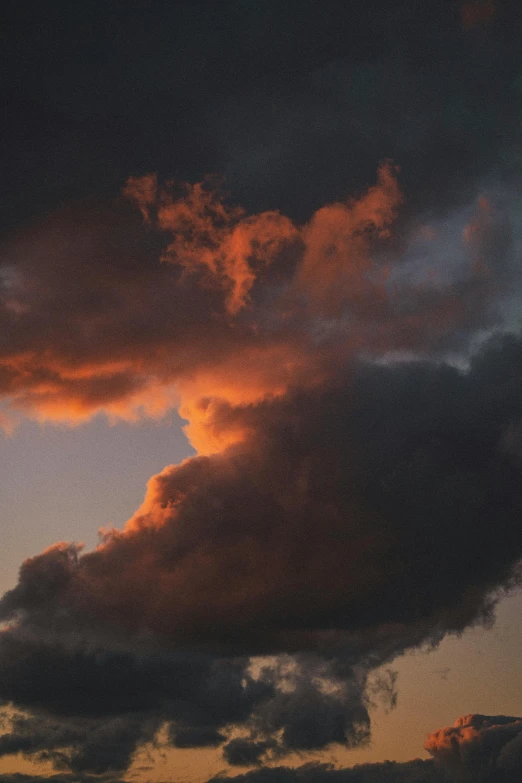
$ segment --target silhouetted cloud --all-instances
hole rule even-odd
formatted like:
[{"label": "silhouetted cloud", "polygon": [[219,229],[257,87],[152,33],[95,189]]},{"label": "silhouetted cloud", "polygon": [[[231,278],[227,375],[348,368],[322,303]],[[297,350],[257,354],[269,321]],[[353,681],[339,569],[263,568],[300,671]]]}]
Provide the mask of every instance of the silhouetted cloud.
[{"label": "silhouetted cloud", "polygon": [[387,761],[382,763],[357,765],[352,768],[337,768],[330,764],[318,763],[309,763],[296,768],[284,767],[267,767],[231,777],[219,775],[210,779],[209,783],[216,783],[220,781],[229,781],[235,783],[451,783],[442,770],[430,761],[414,760],[401,763]]},{"label": "silhouetted cloud", "polygon": [[41,715],[28,717],[24,715],[9,716],[10,732],[0,736],[0,756],[19,753],[39,761],[52,761],[57,769],[68,769],[77,774],[101,774],[126,769],[137,746],[151,740],[157,727],[157,722],[151,721],[147,722],[131,717],[100,720],[94,719],[66,719],[52,718]]},{"label": "silhouetted cloud", "polygon": [[[431,761],[415,760],[401,763],[387,761],[382,763],[358,765],[352,768],[337,768],[329,764],[309,763],[296,768],[284,767],[265,767],[234,776],[219,775],[210,779],[207,783],[216,783],[220,781],[238,783],[453,783],[442,770]],[[119,783],[113,776],[99,777],[100,776],[60,774],[44,777],[33,776],[24,774],[12,774],[10,775],[0,775],[0,783],[64,783],[90,783],[107,780],[111,783]]]}]

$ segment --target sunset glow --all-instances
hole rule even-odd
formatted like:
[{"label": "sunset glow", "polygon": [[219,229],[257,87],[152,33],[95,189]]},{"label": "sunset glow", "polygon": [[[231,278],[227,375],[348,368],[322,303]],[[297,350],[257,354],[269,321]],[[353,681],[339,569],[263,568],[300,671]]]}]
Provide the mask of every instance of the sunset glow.
[{"label": "sunset glow", "polygon": [[520,676],[522,399],[520,129],[522,105],[521,10],[508,0],[412,2],[267,2],[122,3],[76,6],[45,1],[34,6],[8,2],[4,98],[6,109],[5,180],[0,247],[0,463],[3,546],[0,603],[0,783],[519,783],[522,771],[522,689]]}]

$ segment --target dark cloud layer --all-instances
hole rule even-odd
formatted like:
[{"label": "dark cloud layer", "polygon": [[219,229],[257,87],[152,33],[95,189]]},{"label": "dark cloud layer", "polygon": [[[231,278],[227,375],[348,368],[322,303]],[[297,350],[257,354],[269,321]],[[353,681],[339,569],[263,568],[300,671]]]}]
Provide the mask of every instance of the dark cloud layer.
[{"label": "dark cloud layer", "polygon": [[152,740],[158,726],[157,721],[147,721],[125,718],[118,718],[106,720],[89,720],[81,719],[64,721],[56,718],[47,718],[41,715],[28,717],[23,715],[15,715],[10,718],[10,733],[0,736],[0,756],[20,753],[37,761],[51,761],[57,769],[71,770],[74,774],[104,774],[126,769],[134,752],[139,745]]},{"label": "dark cloud layer", "polygon": [[44,783],[44,781],[47,783],[94,783],[94,781],[102,781],[108,779],[113,783],[122,783],[112,775],[108,778],[101,777],[97,775],[86,775],[75,773],[60,773],[47,776],[42,776],[19,773],[13,773],[9,774],[4,774],[0,775],[0,780],[4,783]]},{"label": "dark cloud layer", "polygon": [[251,771],[245,774],[229,777],[218,776],[211,779],[212,783],[219,781],[234,781],[234,783],[451,783],[449,779],[441,769],[429,761],[415,760],[406,763],[386,762],[382,763],[358,765],[352,768],[336,768],[331,764],[311,763],[295,768],[284,767],[266,768]]},{"label": "dark cloud layer", "polygon": [[[19,753],[83,778],[121,775],[142,745],[160,739],[177,748],[220,747],[229,765],[261,767],[234,780],[238,783],[341,781],[442,781],[445,774],[432,762],[372,765],[342,771],[323,765],[270,768],[261,765],[338,743],[350,748],[369,742],[372,698],[396,699],[393,672],[372,682],[373,673],[405,650],[491,619],[497,596],[519,582],[522,436],[522,343],[519,334],[520,234],[516,185],[520,179],[521,16],[514,2],[321,2],[248,2],[169,4],[90,3],[84,8],[7,3],[9,77],[2,81],[9,130],[2,151],[6,178],[0,270],[0,425],[9,431],[21,417],[78,423],[100,413],[132,420],[178,407],[197,455],[151,478],[143,505],[122,531],[103,530],[99,548],[86,554],[74,543],[59,543],[21,564],[19,583],[0,600],[0,698],[6,711],[0,755]],[[441,761],[459,754],[462,774],[516,774],[517,720],[475,719],[442,732]],[[224,173],[233,198],[225,198],[208,172]]]},{"label": "dark cloud layer", "polygon": [[[282,767],[264,768],[232,777],[218,776],[210,779],[207,783],[216,783],[220,781],[239,783],[453,783],[442,770],[430,761],[415,760],[407,763],[386,762],[379,764],[371,764],[359,765],[353,768],[338,769],[329,764],[309,763],[297,768]],[[101,778],[88,775],[59,774],[48,777],[41,777],[19,774],[0,775],[0,783],[73,783],[93,783]],[[111,776],[111,783],[118,782]]]},{"label": "dark cloud layer", "polygon": [[45,2],[30,10],[14,1],[6,3],[6,34],[2,102],[7,108],[2,163],[9,200],[5,199],[4,226],[85,193],[112,192],[129,174],[157,170],[192,181],[211,171],[226,172],[237,197],[253,211],[277,206],[302,218],[325,202],[367,185],[378,159],[394,156],[403,168],[416,201],[440,205],[492,168],[520,175],[520,148],[516,130],[520,119],[520,15],[517,1],[501,0],[485,24],[466,25],[475,8],[494,4],[454,0],[347,3],[342,0],[324,0],[319,13],[315,0],[254,3],[226,0],[218,8],[209,0],[149,7],[112,0],[80,9]]}]

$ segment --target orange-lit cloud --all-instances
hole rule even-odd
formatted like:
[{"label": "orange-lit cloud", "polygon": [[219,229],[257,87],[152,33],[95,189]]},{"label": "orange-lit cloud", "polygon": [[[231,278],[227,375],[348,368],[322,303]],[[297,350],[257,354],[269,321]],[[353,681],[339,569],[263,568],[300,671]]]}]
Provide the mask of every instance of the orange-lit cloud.
[{"label": "orange-lit cloud", "polygon": [[296,288],[304,291],[312,306],[327,316],[338,315],[349,306],[353,308],[364,308],[366,301],[379,296],[378,286],[370,276],[373,266],[369,251],[373,242],[388,236],[402,199],[394,168],[389,164],[383,164],[379,170],[377,185],[371,188],[360,199],[326,206],[316,212],[303,230],[305,249],[303,259],[296,276]]},{"label": "orange-lit cloud", "polygon": [[[203,434],[214,399],[236,404],[258,401],[265,396],[284,393],[290,384],[309,383],[323,375],[319,367],[328,351],[314,348],[312,329],[302,321],[304,295],[319,317],[328,316],[331,296],[338,296],[338,310],[357,300],[357,286],[371,296],[373,284],[363,279],[370,266],[369,253],[372,239],[387,232],[401,198],[393,170],[386,164],[379,173],[379,182],[360,199],[323,208],[302,228],[275,211],[246,217],[241,209],[228,206],[208,183],[185,187],[178,199],[171,195],[172,188],[160,189],[154,176],[129,179],[123,194],[138,206],[149,228],[144,234],[127,213],[116,224],[104,218],[98,223],[85,215],[75,224],[70,216],[59,216],[14,244],[15,271],[4,291],[3,326],[11,338],[0,355],[0,391],[11,411],[41,419],[79,422],[100,411],[132,420],[140,415],[159,415],[175,403],[190,421],[189,434],[201,452],[218,449],[231,442],[231,435]],[[152,256],[149,245],[152,229],[167,237],[166,249]],[[51,261],[42,267],[41,252]]]},{"label": "orange-lit cloud", "polygon": [[489,783],[495,781],[516,781],[522,772],[522,718],[502,716],[488,716],[477,714],[470,714],[457,719],[453,726],[443,728],[429,735],[424,748],[459,781],[469,781],[475,783]]},{"label": "orange-lit cloud", "polygon": [[391,351],[423,351],[444,344],[455,330],[469,330],[485,311],[486,299],[492,295],[491,275],[481,274],[503,244],[496,212],[484,201],[463,236],[473,264],[467,277],[457,287],[428,282],[398,283],[393,277],[401,262],[387,257],[386,246],[403,199],[393,165],[385,162],[379,169],[377,183],[357,198],[324,206],[300,227],[274,210],[251,216],[228,204],[208,182],[181,188],[159,186],[155,175],[129,179],[123,194],[141,210],[144,227],[126,204],[115,213],[67,213],[56,216],[11,243],[9,274],[4,275],[0,316],[4,339],[0,352],[0,394],[4,401],[4,428],[22,416],[73,423],[84,421],[97,413],[134,420],[142,416],[160,416],[174,406],[188,422],[187,435],[200,453],[213,453],[241,439],[244,434],[214,425],[213,410],[224,401],[235,407],[286,393],[289,388],[308,388],[337,372],[339,366],[362,351],[380,357]]}]

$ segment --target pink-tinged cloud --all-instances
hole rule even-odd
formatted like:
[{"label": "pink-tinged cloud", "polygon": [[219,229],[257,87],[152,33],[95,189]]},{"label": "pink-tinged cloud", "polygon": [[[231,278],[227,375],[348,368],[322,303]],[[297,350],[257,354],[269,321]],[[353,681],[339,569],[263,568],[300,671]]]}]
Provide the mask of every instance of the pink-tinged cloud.
[{"label": "pink-tinged cloud", "polygon": [[468,334],[489,318],[488,305],[496,290],[493,280],[499,275],[499,263],[487,275],[484,270],[504,252],[502,228],[493,209],[468,228],[464,239],[469,249],[469,269],[459,283],[439,285],[424,281],[396,281],[402,258],[386,249],[402,200],[394,166],[385,162],[379,170],[377,183],[355,199],[322,207],[301,227],[274,210],[247,217],[240,208],[229,206],[209,182],[181,188],[159,186],[156,177],[130,178],[123,192],[139,209],[144,220],[139,220],[129,205],[65,211],[8,242],[0,292],[0,391],[4,427],[12,427],[21,416],[78,423],[98,413],[134,420],[143,416],[158,416],[175,406],[188,421],[187,435],[200,453],[213,453],[242,438],[241,432],[217,433],[211,422],[214,406],[224,401],[232,405],[254,403],[297,387],[308,388],[336,374],[339,365],[362,353],[383,357],[390,352],[427,352],[450,343],[455,334]]},{"label": "pink-tinged cloud", "polygon": [[457,719],[453,726],[443,728],[433,733],[427,738],[425,747],[434,758],[458,780],[468,783],[516,783],[522,774],[522,718],[502,716],[487,716],[476,714],[470,714]]}]

